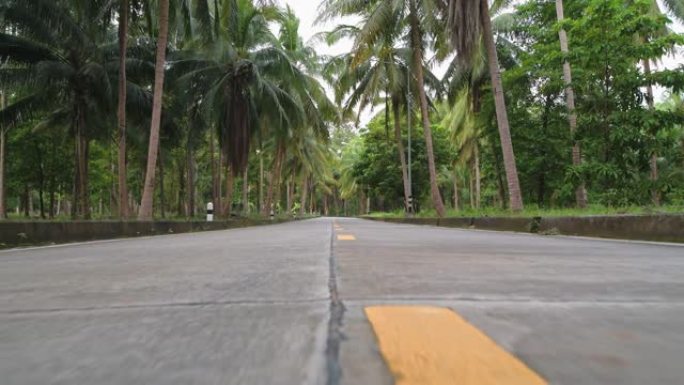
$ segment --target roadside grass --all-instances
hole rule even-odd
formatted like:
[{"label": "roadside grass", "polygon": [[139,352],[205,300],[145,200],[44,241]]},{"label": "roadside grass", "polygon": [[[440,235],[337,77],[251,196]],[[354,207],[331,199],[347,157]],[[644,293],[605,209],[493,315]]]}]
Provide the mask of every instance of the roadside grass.
[{"label": "roadside grass", "polygon": [[[466,208],[458,210],[448,209],[446,217],[538,217],[562,217],[585,216],[616,215],[637,215],[660,214],[684,214],[684,205],[652,206],[639,206],[609,207],[598,205],[592,205],[586,209],[568,208],[542,208],[531,206],[526,207],[522,212],[513,212],[509,210],[500,208],[486,207],[478,209],[470,208]],[[402,218],[406,216],[403,210],[396,210],[389,212],[372,212],[367,216],[371,217],[388,218]],[[431,218],[437,216],[434,209],[419,211],[414,217],[423,218]]]}]

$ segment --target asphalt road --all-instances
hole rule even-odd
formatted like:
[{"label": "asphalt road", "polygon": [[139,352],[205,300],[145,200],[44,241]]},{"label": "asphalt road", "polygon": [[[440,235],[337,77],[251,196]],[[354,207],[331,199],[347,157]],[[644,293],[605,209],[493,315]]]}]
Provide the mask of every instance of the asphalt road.
[{"label": "asphalt road", "polygon": [[379,351],[373,331],[363,311],[365,306],[389,304],[441,306],[451,308],[552,384],[637,384],[684,384],[684,246],[679,246],[462,230],[390,224],[353,219],[324,218],[278,225],[213,232],[162,236],[0,252],[0,384],[251,384],[391,384],[395,382]]}]

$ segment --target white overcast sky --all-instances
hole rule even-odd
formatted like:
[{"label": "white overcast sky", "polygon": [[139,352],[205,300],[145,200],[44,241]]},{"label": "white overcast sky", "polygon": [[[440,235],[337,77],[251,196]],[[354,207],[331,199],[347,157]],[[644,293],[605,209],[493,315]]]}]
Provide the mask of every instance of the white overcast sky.
[{"label": "white overcast sky", "polygon": [[[324,31],[329,31],[342,22],[337,20],[324,24],[316,24],[315,21],[317,17],[319,4],[323,1],[320,0],[279,0],[280,4],[289,4],[301,21],[300,32],[306,42],[317,33]],[[342,41],[334,46],[330,47],[323,43],[316,45],[318,54],[333,55],[338,55],[349,51],[352,45],[351,41]],[[680,46],[675,56],[670,56],[663,58],[662,63],[657,64],[659,68],[673,68],[684,63],[684,49]],[[675,23],[670,27],[675,31],[679,33],[684,33],[684,26],[679,23]],[[365,125],[372,115],[368,110],[362,114],[361,124]],[[436,74],[441,76],[444,72],[444,68],[434,68]],[[657,98],[663,97],[663,89],[656,89]],[[349,20],[343,20],[348,23],[354,22]]]}]

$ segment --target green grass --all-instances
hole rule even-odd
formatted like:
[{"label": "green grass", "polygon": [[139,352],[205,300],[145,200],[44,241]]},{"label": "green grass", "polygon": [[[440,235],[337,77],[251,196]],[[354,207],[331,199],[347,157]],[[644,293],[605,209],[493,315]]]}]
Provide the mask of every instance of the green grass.
[{"label": "green grass", "polygon": [[[457,211],[452,209],[448,210],[446,217],[533,217],[537,216],[546,217],[592,216],[603,215],[621,215],[630,214],[634,215],[643,214],[684,214],[684,206],[678,205],[654,207],[650,206],[607,207],[598,205],[593,205],[585,209],[569,208],[556,208],[552,209],[533,207],[528,207],[524,210],[520,212],[514,212],[497,208],[487,207],[479,209],[466,208]],[[383,218],[401,218],[405,217],[403,210],[396,210],[391,212],[373,212],[368,216]],[[424,210],[416,214],[416,217],[423,218],[437,217],[435,210]]]}]

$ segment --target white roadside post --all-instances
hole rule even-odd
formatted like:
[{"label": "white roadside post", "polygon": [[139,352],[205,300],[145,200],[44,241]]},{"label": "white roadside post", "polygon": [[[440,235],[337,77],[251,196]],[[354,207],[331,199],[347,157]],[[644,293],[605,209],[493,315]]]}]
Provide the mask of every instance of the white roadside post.
[{"label": "white roadside post", "polygon": [[214,214],[213,216],[214,207],[212,202],[208,202],[206,208],[207,215],[206,220],[209,222],[213,222],[213,220]]}]

